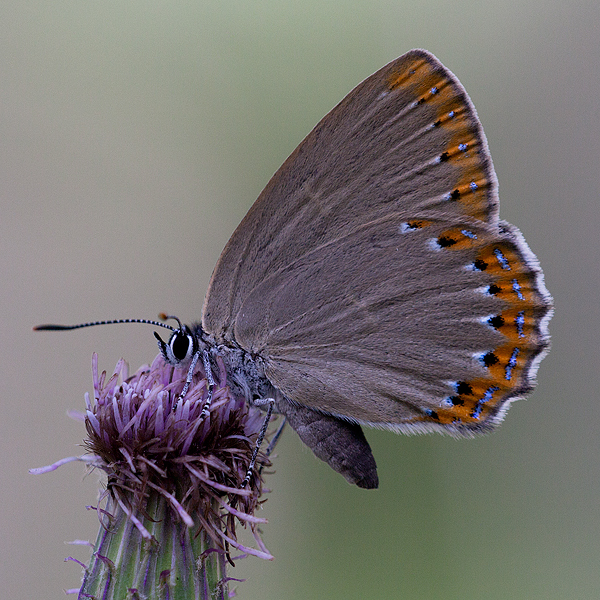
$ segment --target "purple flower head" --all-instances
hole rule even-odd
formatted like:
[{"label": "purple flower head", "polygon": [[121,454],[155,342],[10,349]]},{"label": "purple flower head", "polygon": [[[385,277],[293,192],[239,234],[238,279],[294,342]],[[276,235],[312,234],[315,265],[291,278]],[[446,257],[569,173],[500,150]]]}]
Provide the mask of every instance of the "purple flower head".
[{"label": "purple flower head", "polygon": [[[94,398],[86,397],[85,423],[88,435],[84,445],[91,455],[88,460],[94,467],[102,469],[107,475],[107,491],[134,522],[144,537],[150,537],[134,514],[146,515],[148,497],[157,493],[166,499],[170,509],[187,527],[202,526],[218,548],[226,549],[229,544],[244,552],[272,559],[258,535],[257,525],[266,521],[253,516],[263,490],[260,469],[270,464],[265,454],[259,454],[255,469],[248,486],[241,488],[264,416],[260,410],[249,407],[243,398],[235,398],[228,387],[223,363],[218,359],[219,375],[208,416],[200,418],[208,393],[207,381],[200,367],[195,374],[191,385],[183,401],[178,397],[185,384],[186,372],[178,370],[165,363],[161,355],[157,356],[150,367],[142,367],[129,378],[127,364],[121,359],[108,381],[106,372],[98,373],[97,356],[93,355]],[[260,549],[247,548],[237,541],[235,524],[240,522],[249,526]]]},{"label": "purple flower head", "polygon": [[[205,540],[197,547],[229,557],[229,547],[266,559],[273,559],[260,538],[258,526],[267,520],[254,516],[263,491],[262,468],[271,464],[266,455],[259,452],[250,481],[242,487],[265,416],[259,409],[249,406],[243,398],[234,397],[227,385],[225,368],[221,359],[217,358],[218,373],[209,412],[202,417],[208,394],[208,386],[202,367],[198,366],[187,394],[181,399],[180,394],[185,385],[187,372],[172,368],[158,355],[150,367],[144,366],[129,378],[127,364],[121,358],[108,381],[106,372],[98,373],[98,357],[94,353],[92,361],[94,396],[85,395],[86,414],[71,412],[72,417],[85,423],[88,435],[84,442],[87,453],[82,456],[64,458],[46,467],[31,470],[32,474],[49,472],[68,462],[80,461],[107,474],[107,484],[99,502],[107,500],[107,508],[97,510],[105,533],[101,531],[94,554],[98,563],[108,559],[102,554],[116,523],[126,519],[137,532],[138,542],[131,538],[134,545],[144,540],[152,545],[164,543],[156,535],[158,523],[163,523],[176,538],[193,540],[198,537]],[[258,547],[248,547],[237,540],[236,527],[240,523],[251,531]],[[96,574],[91,564],[83,583]],[[196,550],[186,542],[193,557]]]}]

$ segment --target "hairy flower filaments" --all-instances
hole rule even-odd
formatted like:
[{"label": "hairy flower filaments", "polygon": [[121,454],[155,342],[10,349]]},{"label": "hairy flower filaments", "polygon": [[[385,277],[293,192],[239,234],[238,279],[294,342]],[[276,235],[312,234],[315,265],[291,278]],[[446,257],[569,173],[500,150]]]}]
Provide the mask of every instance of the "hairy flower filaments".
[{"label": "hairy flower filaments", "polygon": [[[184,399],[179,398],[187,373],[174,369],[158,356],[151,365],[128,377],[126,362],[119,361],[112,376],[98,373],[97,358],[93,356],[94,398],[86,396],[87,414],[81,415],[89,435],[84,444],[89,454],[60,461],[36,472],[52,470],[67,461],[80,460],[106,473],[107,481],[98,512],[102,526],[90,565],[86,570],[80,597],[117,597],[117,590],[138,593],[150,598],[168,591],[167,596],[175,598],[182,584],[196,591],[184,598],[221,597],[226,589],[225,556],[229,559],[232,546],[242,553],[272,559],[259,536],[258,526],[266,521],[254,516],[262,491],[261,467],[269,464],[268,458],[260,452],[249,485],[241,488],[264,417],[264,412],[248,406],[244,399],[234,397],[227,386],[223,363],[217,360],[218,369],[209,416],[200,418],[207,396],[207,385],[202,369],[198,370]],[[256,547],[249,547],[238,540],[235,527],[241,523],[253,533]],[[211,560],[214,568],[212,572],[206,571]]]}]

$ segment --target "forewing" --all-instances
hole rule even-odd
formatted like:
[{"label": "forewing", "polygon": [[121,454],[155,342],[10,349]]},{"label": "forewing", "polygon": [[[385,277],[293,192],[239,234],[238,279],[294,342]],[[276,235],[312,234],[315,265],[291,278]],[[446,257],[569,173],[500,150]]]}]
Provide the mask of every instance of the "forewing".
[{"label": "forewing", "polygon": [[425,218],[470,218],[497,226],[496,181],[483,132],[473,107],[461,84],[435,57],[423,50],[414,50],[392,62],[361,83],[317,125],[275,174],[230,239],[215,268],[203,307],[203,327],[220,342],[233,340],[233,326],[239,311],[249,294],[267,278],[324,244],[346,238],[355,228],[393,213],[401,220]]}]

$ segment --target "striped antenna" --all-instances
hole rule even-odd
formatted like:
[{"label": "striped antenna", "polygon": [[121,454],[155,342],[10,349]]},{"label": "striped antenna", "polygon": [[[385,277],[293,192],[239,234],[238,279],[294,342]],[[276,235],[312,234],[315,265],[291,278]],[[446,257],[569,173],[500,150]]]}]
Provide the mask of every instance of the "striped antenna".
[{"label": "striped antenna", "polygon": [[[73,325],[45,324],[36,326],[32,329],[39,331],[43,330],[50,331],[55,331],[70,330],[100,325],[117,324],[137,323],[148,324],[161,327],[166,328],[172,331],[177,331],[175,328],[162,322],[158,321],[143,319],[117,319],[113,320],[110,320],[91,322]],[[159,318],[175,318],[161,313]]]}]

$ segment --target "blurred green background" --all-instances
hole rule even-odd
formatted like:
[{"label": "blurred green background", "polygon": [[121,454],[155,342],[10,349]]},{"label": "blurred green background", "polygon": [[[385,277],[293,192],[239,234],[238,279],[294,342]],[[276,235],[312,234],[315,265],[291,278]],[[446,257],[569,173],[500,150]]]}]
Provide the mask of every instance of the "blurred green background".
[{"label": "blurred green background", "polygon": [[64,416],[68,409],[82,409],[84,392],[91,389],[91,352],[99,351],[101,368],[111,369],[121,355],[135,368],[157,353],[151,329],[133,325],[59,334],[33,333],[30,326],[43,322],[72,322],[121,317],[155,317],[160,310],[174,312],[187,322],[198,318],[209,276],[222,247],[268,179],[316,122],[362,79],[412,47],[427,47],[458,75],[474,101],[486,131],[500,181],[501,216],[520,227],[543,266],[557,308],[551,327],[554,348],[541,365],[536,393],[512,407],[502,428],[491,436],[464,442],[437,436],[409,438],[377,431],[367,432],[379,465],[380,490],[356,490],[314,457],[289,430],[280,444],[265,510],[264,540],[276,560],[243,560],[230,575],[248,580],[237,588],[239,599],[591,599],[600,597],[600,365],[598,348],[600,337],[600,6],[598,1],[521,0],[311,1],[22,1],[4,0],[0,6],[0,247],[2,370],[0,561],[1,596],[14,600],[63,598],[62,588],[78,587],[81,572],[75,563],[62,563],[68,554],[86,561],[87,549],[63,545],[65,540],[96,538],[97,516],[84,508],[96,501],[97,475],[83,477],[83,466],[74,463],[45,476],[30,476],[26,470],[79,452],[84,427]]}]

